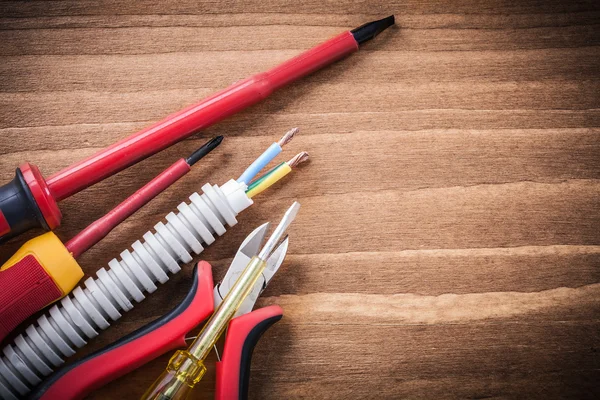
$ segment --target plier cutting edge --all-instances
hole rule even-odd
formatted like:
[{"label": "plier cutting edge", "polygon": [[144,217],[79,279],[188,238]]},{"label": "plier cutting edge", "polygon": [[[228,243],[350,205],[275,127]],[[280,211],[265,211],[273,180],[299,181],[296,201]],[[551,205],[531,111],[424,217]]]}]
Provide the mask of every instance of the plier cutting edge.
[{"label": "plier cutting edge", "polygon": [[[186,334],[211,315],[231,288],[252,257],[258,254],[269,226],[268,222],[257,228],[245,238],[237,252],[222,282],[214,287],[210,263],[200,261],[194,268],[191,288],[181,303],[167,314],[118,340],[110,345],[58,370],[38,386],[29,398],[43,400],[62,400],[81,399],[95,390],[167,352],[186,346]],[[215,400],[246,399],[248,395],[252,351],[263,333],[284,315],[281,307],[274,305],[252,311],[257,298],[266,287],[283,262],[287,253],[289,239],[285,238],[269,258],[264,272],[229,324],[220,361],[216,365],[216,383]]]}]

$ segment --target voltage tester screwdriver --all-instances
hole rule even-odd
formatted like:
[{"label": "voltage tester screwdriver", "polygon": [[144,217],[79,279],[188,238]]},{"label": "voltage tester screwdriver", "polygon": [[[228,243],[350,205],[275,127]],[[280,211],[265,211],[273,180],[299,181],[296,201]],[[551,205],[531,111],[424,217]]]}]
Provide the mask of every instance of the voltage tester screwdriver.
[{"label": "voltage tester screwdriver", "polygon": [[62,215],[56,203],[100,181],[189,136],[266,98],[274,91],[294,81],[334,62],[358,50],[360,45],[376,36],[394,23],[394,15],[383,19],[365,24],[353,30],[345,32],[265,72],[240,81],[225,89],[127,138],[118,142],[94,155],[51,176],[48,180],[44,179],[36,166],[26,163],[17,168],[14,180],[0,188],[0,242],[35,227],[51,230],[59,226]]},{"label": "voltage tester screwdriver", "polygon": [[294,202],[282,219],[258,254],[252,257],[233,285],[202,330],[187,350],[179,350],[172,356],[166,369],[156,380],[141,398],[141,400],[185,400],[207,371],[204,362],[236,313],[253,289],[256,283],[267,265],[267,261],[278,247],[279,243],[285,240],[284,236],[286,231],[297,215],[300,206],[299,202]]},{"label": "voltage tester screwdriver", "polygon": [[0,341],[29,316],[68,294],[85,274],[75,259],[97,243],[119,224],[183,176],[189,172],[192,166],[220,144],[224,137],[220,136],[209,141],[185,159],[181,158],[104,216],[91,224],[65,244],[52,232],[48,232],[25,243],[0,269]]}]

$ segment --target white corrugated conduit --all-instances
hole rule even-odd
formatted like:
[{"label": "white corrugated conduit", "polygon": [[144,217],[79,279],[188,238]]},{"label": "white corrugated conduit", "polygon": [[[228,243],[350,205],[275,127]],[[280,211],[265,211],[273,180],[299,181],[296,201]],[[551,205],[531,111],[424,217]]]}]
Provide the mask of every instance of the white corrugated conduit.
[{"label": "white corrugated conduit", "polygon": [[89,278],[69,295],[65,297],[15,339],[13,344],[4,347],[0,360],[0,398],[8,400],[24,396],[46,376],[63,363],[65,358],[71,356],[89,340],[110,326],[110,321],[115,321],[134,307],[133,302],[141,302],[145,297],[144,293],[153,293],[157,288],[156,283],[165,283],[169,278],[169,273],[174,274],[180,271],[180,264],[192,262],[192,253],[199,254],[219,236],[224,234],[227,226],[231,227],[237,223],[236,215],[254,203],[245,193],[247,185],[231,180],[221,187],[207,184],[202,187],[203,194],[194,193],[189,198],[189,202],[179,204],[177,213],[171,212],[166,217],[166,223],[158,222],[154,227],[154,233],[149,231],[143,235],[143,240],[138,240],[120,254],[120,259],[113,259],[108,264],[108,269],[102,268],[96,272],[97,279]]}]

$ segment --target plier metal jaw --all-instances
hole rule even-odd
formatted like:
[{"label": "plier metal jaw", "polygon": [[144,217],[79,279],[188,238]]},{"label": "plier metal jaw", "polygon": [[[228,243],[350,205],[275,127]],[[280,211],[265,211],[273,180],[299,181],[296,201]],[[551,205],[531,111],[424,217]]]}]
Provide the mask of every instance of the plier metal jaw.
[{"label": "plier metal jaw", "polygon": [[[247,236],[239,248],[228,270],[221,283],[216,285],[214,291],[214,305],[216,309],[253,257],[256,256],[261,248],[271,223],[267,222],[257,228]],[[287,236],[278,246],[267,261],[267,265],[261,276],[253,289],[235,315],[237,317],[250,312],[253,308],[257,299],[267,286],[283,262],[286,256],[289,242],[289,238]]]},{"label": "plier metal jaw", "polygon": [[[165,353],[187,346],[186,337],[189,332],[211,315],[253,256],[257,255],[270,224],[266,222],[248,235],[239,248],[222,282],[214,287],[210,263],[200,261],[194,268],[191,288],[180,304],[168,313],[111,344],[81,359],[54,372],[30,394],[29,399],[58,400],[82,399],[93,391],[137,368]],[[283,310],[277,304],[252,311],[257,298],[266,287],[285,259],[288,247],[287,236],[277,247],[268,260],[262,276],[229,324],[220,360],[216,365],[217,375],[215,395],[216,400],[247,399],[250,368],[253,349],[261,336],[270,326],[282,318]]]}]

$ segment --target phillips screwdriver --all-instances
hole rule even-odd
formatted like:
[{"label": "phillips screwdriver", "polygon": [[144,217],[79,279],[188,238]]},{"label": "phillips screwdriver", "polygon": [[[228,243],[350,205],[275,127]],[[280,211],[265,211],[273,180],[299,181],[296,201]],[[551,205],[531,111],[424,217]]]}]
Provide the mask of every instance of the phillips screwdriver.
[{"label": "phillips screwdriver", "polygon": [[194,387],[201,379],[206,371],[204,361],[246,298],[250,293],[267,265],[267,261],[279,243],[283,239],[285,232],[296,216],[300,207],[299,202],[294,202],[286,212],[278,226],[257,255],[252,257],[245,268],[197,337],[187,350],[179,350],[172,357],[166,369],[153,384],[142,397],[142,400],[185,400]]},{"label": "phillips screwdriver", "polygon": [[66,198],[142,160],[147,157],[264,99],[276,90],[332,63],[358,50],[360,45],[376,36],[394,23],[394,15],[383,19],[367,23],[353,30],[344,32],[267,71],[238,82],[181,111],[171,115],[165,119],[57,173],[45,180],[36,166],[26,163],[18,168],[14,180],[0,188],[0,242],[35,227],[51,230],[59,226],[62,216],[57,203]]},{"label": "phillips screwdriver", "polygon": [[188,157],[180,159],[173,164],[104,216],[91,224],[65,244],[52,232],[48,232],[26,242],[0,269],[0,341],[24,320],[37,311],[67,295],[83,276],[83,271],[75,259],[102,239],[119,224],[146,204],[152,199],[190,171],[192,166],[221,143],[223,137],[219,136],[206,143]]}]

